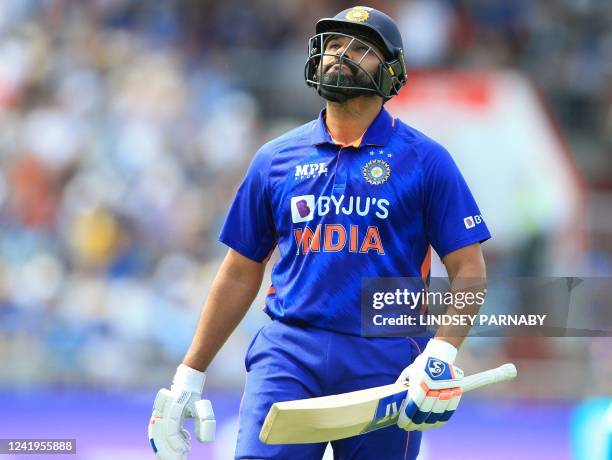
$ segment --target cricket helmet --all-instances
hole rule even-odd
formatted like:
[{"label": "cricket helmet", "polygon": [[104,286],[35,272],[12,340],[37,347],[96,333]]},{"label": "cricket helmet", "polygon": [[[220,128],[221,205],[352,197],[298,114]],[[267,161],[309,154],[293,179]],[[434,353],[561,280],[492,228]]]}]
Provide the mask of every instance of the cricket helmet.
[{"label": "cricket helmet", "polygon": [[[407,78],[403,50],[403,44],[401,34],[394,20],[382,12],[369,7],[357,6],[342,11],[332,18],[322,18],[316,24],[316,34],[309,39],[308,58],[305,67],[305,79],[308,86],[314,87],[321,96],[330,101],[341,102],[361,95],[374,93],[380,95],[385,102],[395,96],[406,82]],[[371,84],[367,86],[346,86],[340,77],[340,71],[335,82],[323,82],[323,66],[319,65],[324,55],[337,55],[333,52],[325,53],[326,42],[331,38],[338,35],[347,37],[352,40],[345,48],[343,53],[338,56],[338,64],[360,69],[369,79]],[[358,62],[351,59],[345,53],[356,43],[365,44],[370,49],[365,53],[372,53],[378,57],[380,62],[377,71],[371,73],[360,66],[361,58]],[[370,45],[375,45],[384,55],[379,55]]]}]

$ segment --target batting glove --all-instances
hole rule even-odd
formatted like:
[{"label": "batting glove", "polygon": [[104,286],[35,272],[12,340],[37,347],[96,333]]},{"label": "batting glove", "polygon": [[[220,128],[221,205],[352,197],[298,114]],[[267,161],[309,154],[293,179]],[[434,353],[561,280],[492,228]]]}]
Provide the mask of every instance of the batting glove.
[{"label": "batting glove", "polygon": [[458,406],[462,393],[459,383],[463,376],[463,371],[453,365],[458,350],[452,345],[442,340],[431,339],[424,350],[400,375],[397,382],[410,381],[406,399],[401,404],[397,425],[407,431],[417,430],[422,431],[441,426],[448,421]]},{"label": "batting glove", "polygon": [[185,460],[191,448],[190,435],[182,426],[184,418],[193,418],[196,436],[200,442],[214,442],[216,424],[210,400],[201,400],[201,395],[205,379],[205,373],[195,370],[181,363],[177,370],[170,390],[163,388],[157,393],[148,429],[150,443],[157,457],[162,460]]}]

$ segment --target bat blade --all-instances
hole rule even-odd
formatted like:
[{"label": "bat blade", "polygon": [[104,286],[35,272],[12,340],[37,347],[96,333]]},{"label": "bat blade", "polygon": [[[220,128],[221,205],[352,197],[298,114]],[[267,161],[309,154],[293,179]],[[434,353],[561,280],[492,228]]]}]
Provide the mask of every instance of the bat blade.
[{"label": "bat blade", "polygon": [[[260,440],[267,444],[298,444],[324,442],[345,438],[369,432],[395,424],[398,418],[400,406],[406,395],[408,387],[406,383],[394,384],[336,395],[274,403],[268,413],[260,432]],[[505,364],[500,367],[482,372],[464,378],[457,383],[465,393],[494,383],[511,380],[518,374],[514,364]]]},{"label": "bat blade", "polygon": [[393,384],[337,395],[275,403],[271,407],[260,433],[260,440],[267,444],[295,444],[325,442],[357,435],[395,424],[397,420],[401,403],[406,396],[407,384]]}]

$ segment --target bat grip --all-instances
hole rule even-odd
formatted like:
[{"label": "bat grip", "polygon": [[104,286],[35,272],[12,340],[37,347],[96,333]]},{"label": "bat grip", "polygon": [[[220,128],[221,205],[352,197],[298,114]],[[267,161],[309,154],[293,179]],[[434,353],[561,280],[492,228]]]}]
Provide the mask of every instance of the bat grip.
[{"label": "bat grip", "polygon": [[463,378],[460,385],[463,392],[467,392],[495,383],[514,379],[517,374],[517,370],[514,364],[508,363],[499,367],[485,371],[469,376]]}]

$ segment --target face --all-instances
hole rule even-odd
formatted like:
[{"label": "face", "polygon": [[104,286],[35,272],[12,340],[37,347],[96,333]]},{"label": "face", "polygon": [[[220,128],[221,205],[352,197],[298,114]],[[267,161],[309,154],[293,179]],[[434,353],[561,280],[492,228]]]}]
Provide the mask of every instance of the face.
[{"label": "face", "polygon": [[357,63],[365,70],[375,76],[381,61],[377,55],[382,56],[382,52],[376,47],[364,41],[353,40],[349,37],[340,35],[335,35],[328,39],[325,46],[324,56],[320,65],[322,65],[322,83],[326,84],[337,85],[339,76],[341,86],[350,87],[348,86],[374,88],[373,83],[364,71],[348,61],[343,61],[342,65],[339,64],[339,57],[344,53],[345,57]]}]

